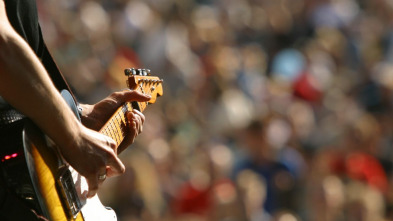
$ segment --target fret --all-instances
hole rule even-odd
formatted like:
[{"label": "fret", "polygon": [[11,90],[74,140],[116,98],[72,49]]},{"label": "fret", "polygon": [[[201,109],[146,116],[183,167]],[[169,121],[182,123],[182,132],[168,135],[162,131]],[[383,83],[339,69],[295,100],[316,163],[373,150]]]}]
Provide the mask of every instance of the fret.
[{"label": "fret", "polygon": [[125,138],[127,122],[125,114],[126,113],[124,108],[124,104],[123,107],[120,109],[119,110],[118,117],[119,115],[120,120],[122,123],[122,133],[123,139]]},{"label": "fret", "polygon": [[118,144],[120,144],[120,139],[119,134],[118,134],[116,125],[112,124],[112,128],[115,138],[115,139]]},{"label": "fret", "polygon": [[111,136],[112,134],[112,139],[116,141],[116,143],[118,143],[118,139],[117,134],[115,130],[115,128],[113,124],[113,120],[111,120],[110,126]]},{"label": "fret", "polygon": [[123,126],[121,121],[119,121],[120,112],[117,112],[117,114],[115,114],[115,118],[114,118],[117,124],[117,129],[119,137],[120,142],[120,144],[122,140],[123,142],[124,136],[122,129]]},{"label": "fret", "polygon": [[122,140],[121,133],[121,131],[119,131],[119,127],[121,126],[117,123],[115,118],[113,118],[113,119],[115,123],[115,131],[119,141],[119,144]]},{"label": "fret", "polygon": [[102,130],[104,134],[108,135],[113,139],[119,144],[124,140],[125,136],[125,128],[127,124],[126,122],[126,118],[125,113],[128,111],[125,104],[123,106],[119,108],[108,122],[106,126]]},{"label": "fret", "polygon": [[107,128],[105,128],[104,133],[106,136],[110,136],[110,135]]},{"label": "fret", "polygon": [[108,126],[108,129],[110,133],[110,137],[117,142],[116,139],[115,134],[114,136],[113,128],[111,122],[110,123]]},{"label": "fret", "polygon": [[116,132],[119,139],[119,144],[123,139],[121,128],[121,125],[118,120],[117,117],[117,115],[115,115],[113,119],[114,119],[116,127]]},{"label": "fret", "polygon": [[111,119],[110,119],[102,130],[101,129],[102,133],[110,137],[114,140],[115,140],[118,145],[124,140],[125,136],[125,131],[124,131],[126,124],[125,116],[125,111],[124,107],[120,107],[115,113]]},{"label": "fret", "polygon": [[113,140],[113,137],[110,126],[110,120],[109,123],[106,128],[106,129],[108,136],[112,138]]},{"label": "fret", "polygon": [[117,122],[118,120],[119,125],[121,125],[121,126],[125,124],[126,123],[122,120],[121,116],[122,116],[120,112],[116,115]]},{"label": "fret", "polygon": [[125,132],[126,130],[125,131],[126,125],[127,125],[125,120],[124,119],[124,115],[123,115],[119,113],[118,118],[121,123],[120,126],[121,124],[120,130],[121,128],[121,134],[123,139],[124,139],[126,134]]},{"label": "fret", "polygon": [[126,114],[127,110],[126,105],[125,103],[120,109],[119,107],[118,116],[120,117],[120,121],[123,122],[119,125],[121,125],[122,136],[122,140],[124,140],[126,132],[126,127],[127,123],[126,118]]},{"label": "fret", "polygon": [[114,121],[116,126],[116,130],[118,135],[121,141],[122,137],[120,136],[122,136],[121,131],[119,129],[121,128],[121,124],[119,122],[117,116],[118,118],[118,114],[115,114],[113,118]]},{"label": "fret", "polygon": [[107,131],[107,135],[110,137],[112,137],[110,128],[108,126],[106,130]]}]

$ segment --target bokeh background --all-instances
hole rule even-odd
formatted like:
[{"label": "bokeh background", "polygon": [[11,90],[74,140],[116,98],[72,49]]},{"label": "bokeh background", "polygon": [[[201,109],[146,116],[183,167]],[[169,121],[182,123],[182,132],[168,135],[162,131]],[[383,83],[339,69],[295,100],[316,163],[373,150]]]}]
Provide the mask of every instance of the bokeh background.
[{"label": "bokeh background", "polygon": [[116,210],[120,221],[244,221],[330,221],[359,220],[372,221],[393,220],[392,138],[393,126],[393,1],[387,0],[133,0],[37,0],[44,38],[60,68],[70,83],[81,102],[93,103],[114,91],[126,88],[123,70],[130,67],[151,69],[152,74],[164,79],[164,96],[144,112],[146,119],[143,132],[136,142],[120,156],[128,169],[123,176],[107,180],[100,193],[102,201]]}]

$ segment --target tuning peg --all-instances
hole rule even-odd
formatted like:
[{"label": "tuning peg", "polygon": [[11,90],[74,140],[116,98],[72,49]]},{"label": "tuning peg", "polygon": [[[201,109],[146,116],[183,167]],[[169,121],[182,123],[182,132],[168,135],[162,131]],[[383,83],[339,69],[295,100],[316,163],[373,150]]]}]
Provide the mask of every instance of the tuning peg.
[{"label": "tuning peg", "polygon": [[130,76],[132,72],[130,68],[128,68],[124,70],[124,74],[127,76]]},{"label": "tuning peg", "polygon": [[124,70],[126,76],[135,75],[136,75],[136,71],[135,68],[128,68]]}]

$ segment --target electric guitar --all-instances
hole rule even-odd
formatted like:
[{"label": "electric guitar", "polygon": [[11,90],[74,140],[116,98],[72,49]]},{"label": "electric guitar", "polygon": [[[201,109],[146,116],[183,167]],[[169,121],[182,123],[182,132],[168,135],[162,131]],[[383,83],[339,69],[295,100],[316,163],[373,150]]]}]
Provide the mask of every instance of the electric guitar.
[{"label": "electric guitar", "polygon": [[[87,183],[84,177],[79,174],[70,166],[63,159],[56,146],[41,130],[30,121],[26,120],[23,124],[20,144],[18,149],[0,148],[1,169],[5,180],[10,189],[31,208],[41,215],[50,220],[56,221],[65,220],[77,221],[81,220],[94,221],[102,220],[104,221],[117,220],[115,212],[110,208],[103,206],[96,194],[93,198],[86,199],[85,195],[88,189]],[[127,121],[126,113],[134,109],[142,111],[150,104],[155,103],[157,97],[163,95],[162,82],[158,77],[151,76],[149,70],[131,68],[133,69],[126,69],[125,73],[128,78],[127,82],[129,89],[139,91],[152,97],[148,102],[128,102],[119,107],[99,132],[111,137],[119,146],[127,135]],[[70,107],[79,119],[77,107],[71,94],[64,89],[61,94]]]}]

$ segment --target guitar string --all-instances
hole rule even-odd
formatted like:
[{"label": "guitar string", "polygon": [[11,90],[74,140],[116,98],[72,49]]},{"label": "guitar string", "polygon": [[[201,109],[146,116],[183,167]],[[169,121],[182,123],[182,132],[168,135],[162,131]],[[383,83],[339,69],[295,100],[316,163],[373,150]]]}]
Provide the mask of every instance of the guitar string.
[{"label": "guitar string", "polygon": [[115,131],[114,130],[114,122],[115,124],[113,117],[109,122],[107,126],[105,128],[103,132],[106,135],[112,138],[116,141],[117,144],[120,144],[122,139],[120,137],[119,133]]},{"label": "guitar string", "polygon": [[[125,130],[126,130],[127,120],[126,111],[130,111],[127,104],[124,104],[117,112],[111,120],[108,125],[104,130],[103,133],[108,136],[108,135],[114,138],[117,143],[120,144],[127,134]],[[149,104],[148,100],[147,102],[140,102],[140,108],[142,112]],[[151,93],[146,93],[145,89],[144,88],[142,83],[138,88],[141,93],[151,95]],[[145,85],[145,87],[147,86],[149,85]]]},{"label": "guitar string", "polygon": [[[117,142],[120,143],[122,139],[121,140],[120,134],[118,128],[119,127],[121,126],[119,124],[118,127],[115,123],[114,129],[116,133],[116,137],[117,137],[119,141]],[[113,119],[114,122],[116,119],[116,114]]]}]

